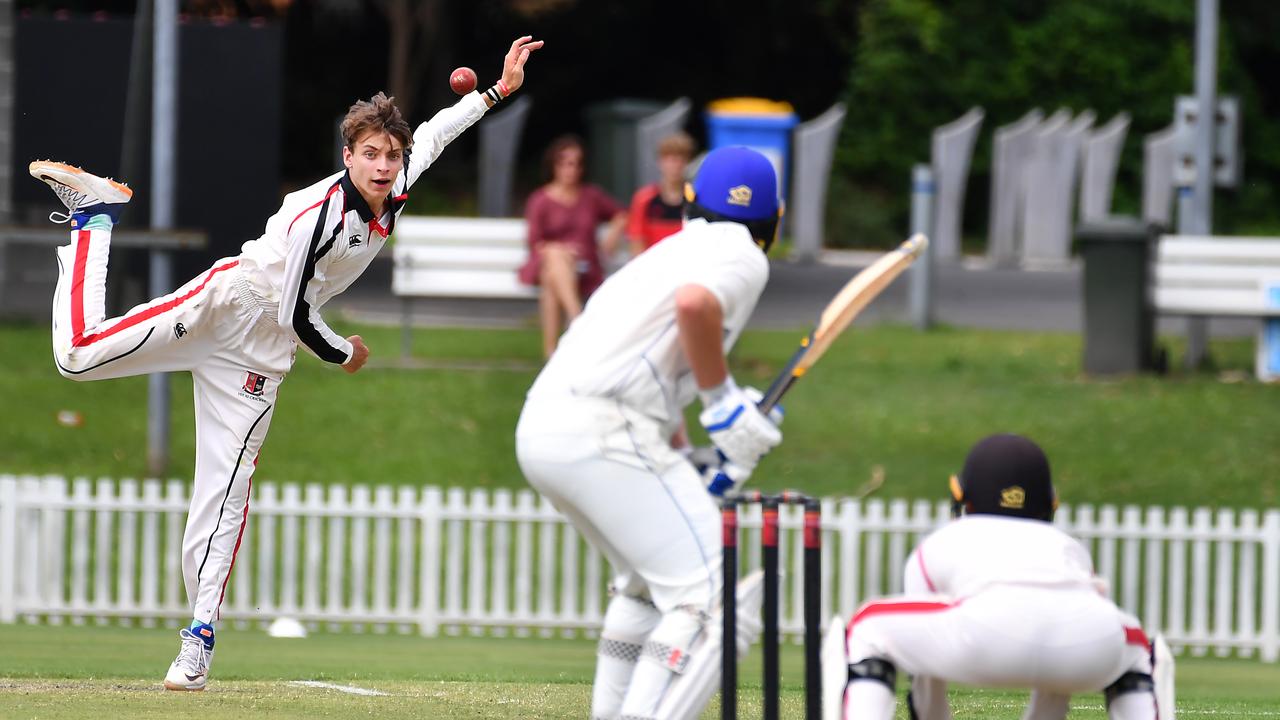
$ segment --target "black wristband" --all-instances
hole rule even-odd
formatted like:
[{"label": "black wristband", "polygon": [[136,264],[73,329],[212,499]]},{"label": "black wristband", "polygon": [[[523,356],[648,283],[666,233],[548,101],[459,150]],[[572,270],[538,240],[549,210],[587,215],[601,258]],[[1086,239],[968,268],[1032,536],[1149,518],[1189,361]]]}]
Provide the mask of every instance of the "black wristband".
[{"label": "black wristband", "polygon": [[491,99],[494,105],[496,105],[502,102],[503,98],[496,85],[485,91],[485,95]]}]

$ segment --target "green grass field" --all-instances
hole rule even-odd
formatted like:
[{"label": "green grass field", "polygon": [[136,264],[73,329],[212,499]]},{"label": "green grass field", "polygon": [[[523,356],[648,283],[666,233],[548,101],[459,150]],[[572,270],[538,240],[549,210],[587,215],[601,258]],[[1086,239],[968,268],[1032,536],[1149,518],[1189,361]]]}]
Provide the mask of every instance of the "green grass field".
[{"label": "green grass field", "polygon": [[[1080,375],[1080,339],[1074,335],[942,329],[925,334],[898,327],[854,328],[788,396],[784,443],[763,462],[752,482],[765,489],[792,487],[823,495],[847,494],[883,467],[883,496],[939,498],[972,442],[993,431],[1016,431],[1035,437],[1049,452],[1061,494],[1066,502],[1189,504],[1262,507],[1280,503],[1279,387],[1247,380],[1252,360],[1252,341],[1218,342],[1212,348],[1223,372],[1093,381]],[[371,365],[353,377],[302,354],[280,392],[280,404],[259,465],[258,479],[286,482],[377,483],[474,487],[524,487],[513,456],[513,433],[523,397],[539,366],[538,337],[533,330],[418,330],[412,368],[399,364],[399,330],[338,323],[341,332],[362,332],[373,350]],[[34,326],[0,326],[7,364],[0,374],[0,396],[6,400],[5,432],[0,433],[0,471],[135,478],[145,474],[146,379],[138,378],[92,383],[73,383],[58,376],[49,357],[47,328]],[[747,332],[731,358],[742,381],[765,385],[788,358],[802,333],[798,332]],[[190,377],[174,375],[172,477],[189,478],[194,455]],[[60,409],[82,413],[83,427],[62,427],[55,420]]]},{"label": "green grass field", "polygon": [[[890,326],[851,331],[789,397],[784,444],[763,462],[752,483],[765,488],[794,487],[829,496],[848,493],[882,467],[885,497],[943,497],[947,477],[975,439],[1000,429],[1030,434],[1047,448],[1065,501],[1267,507],[1280,502],[1279,388],[1250,381],[1251,342],[1214,343],[1219,372],[1099,381],[1081,377],[1079,338],[1070,335],[941,329],[927,334]],[[212,688],[192,696],[163,692],[159,681],[176,648],[173,629],[0,625],[0,718],[290,718],[295,717],[582,718],[589,703],[594,650],[590,640],[447,637],[429,639],[391,634],[318,634],[304,641],[272,640],[261,632],[222,627]],[[398,330],[336,323],[341,331],[363,333],[374,352],[374,363],[354,377],[302,356],[284,387],[257,477],[275,481],[501,487],[524,487],[514,460],[512,435],[524,394],[540,365],[535,331],[425,330],[416,332],[413,363],[400,364]],[[145,474],[145,379],[80,384],[61,379],[51,365],[45,327],[0,325],[0,342],[9,361],[0,378],[6,413],[0,444],[0,472],[133,477]],[[1185,659],[1179,666],[1179,712],[1185,717],[1280,718],[1280,668],[1246,660]],[[739,380],[764,385],[785,361],[802,333],[748,332],[731,359]],[[1022,693],[958,689],[952,694],[956,718],[1019,718],[1026,696]],[[190,378],[174,375],[173,477],[189,477],[194,454]],[[800,649],[789,645],[784,651],[784,717],[802,715]],[[742,716],[759,716],[758,651],[743,666]],[[316,680],[379,690],[386,696],[367,697],[289,683]],[[1078,697],[1071,717],[1105,718],[1101,696]],[[66,428],[55,421],[61,409],[82,413],[84,425]]]},{"label": "green grass field", "polygon": [[[159,681],[177,647],[173,630],[91,626],[38,627],[21,625],[0,627],[0,718],[235,718],[381,717],[385,718],[583,718],[589,703],[595,644],[587,640],[524,638],[417,637],[392,634],[317,634],[305,640],[271,639],[261,632],[222,628],[210,688],[198,694],[165,693]],[[1187,658],[1178,662],[1179,715],[1186,717],[1261,718],[1280,716],[1280,668],[1251,661]],[[956,718],[1017,719],[1025,703],[1025,693],[957,688],[951,695]],[[801,649],[788,644],[783,651],[783,717],[803,717]],[[759,655],[758,646],[741,666],[740,714],[744,717],[760,716]],[[1074,697],[1072,718],[1106,718],[1100,694]],[[385,696],[357,696],[333,690],[295,685],[292,681],[318,681],[381,691]],[[717,699],[703,717],[718,718]]]}]

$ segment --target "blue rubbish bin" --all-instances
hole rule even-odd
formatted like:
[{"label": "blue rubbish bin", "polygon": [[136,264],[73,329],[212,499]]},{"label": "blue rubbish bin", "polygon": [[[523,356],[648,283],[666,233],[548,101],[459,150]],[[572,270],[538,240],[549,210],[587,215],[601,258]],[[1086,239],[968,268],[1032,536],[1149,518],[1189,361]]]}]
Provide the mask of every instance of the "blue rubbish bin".
[{"label": "blue rubbish bin", "polygon": [[714,101],[708,104],[706,115],[708,134],[708,149],[713,150],[720,147],[740,145],[749,147],[762,153],[772,162],[778,175],[780,195],[785,199],[787,195],[787,172],[789,163],[791,130],[798,124],[799,119],[790,103],[757,98],[729,98]]}]

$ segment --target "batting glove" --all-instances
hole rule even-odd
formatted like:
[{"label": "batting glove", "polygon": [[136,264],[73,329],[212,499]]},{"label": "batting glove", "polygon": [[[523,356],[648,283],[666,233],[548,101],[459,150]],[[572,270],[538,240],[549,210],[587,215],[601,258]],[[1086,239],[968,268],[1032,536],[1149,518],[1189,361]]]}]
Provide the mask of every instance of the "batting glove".
[{"label": "batting glove", "polygon": [[750,471],[741,468],[731,462],[725,461],[719,465],[706,468],[702,475],[704,483],[708,493],[717,497],[722,497],[735,494],[746,482],[750,476]]},{"label": "batting glove", "polygon": [[763,455],[781,442],[781,433],[777,426],[761,413],[756,404],[730,377],[722,385],[702,393],[704,409],[699,418],[713,444],[725,456],[726,461],[749,475]]},{"label": "batting glove", "polygon": [[[782,404],[775,404],[768,412],[767,417],[775,426],[780,427],[785,417],[785,410]],[[749,386],[743,389],[743,393],[754,403],[758,406],[763,399],[763,394],[759,389]]]}]

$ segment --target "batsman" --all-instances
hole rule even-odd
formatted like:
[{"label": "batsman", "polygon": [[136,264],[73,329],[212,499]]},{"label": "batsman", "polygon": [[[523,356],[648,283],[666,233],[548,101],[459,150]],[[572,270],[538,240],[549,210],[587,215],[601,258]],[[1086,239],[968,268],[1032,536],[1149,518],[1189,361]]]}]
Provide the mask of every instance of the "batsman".
[{"label": "batsman", "polygon": [[[597,290],[532,385],[516,430],[517,459],[528,481],[566,516],[584,537],[608,557],[617,572],[600,634],[591,718],[696,718],[717,686],[720,656],[718,600],[721,580],[721,536],[716,494],[735,489],[746,480],[762,456],[782,440],[775,420],[758,410],[759,393],[736,385],[724,357],[740,335],[768,280],[767,252],[775,238],[781,212],[775,168],[762,154],[746,148],[729,146],[709,153],[686,194],[684,228],[628,263]],[[684,408],[700,397],[700,421],[725,462],[704,477],[671,441],[682,436]],[[739,651],[743,653],[759,629],[759,575],[739,585]]]}]

